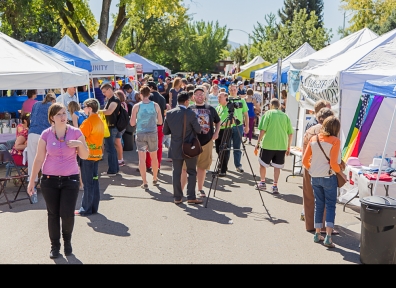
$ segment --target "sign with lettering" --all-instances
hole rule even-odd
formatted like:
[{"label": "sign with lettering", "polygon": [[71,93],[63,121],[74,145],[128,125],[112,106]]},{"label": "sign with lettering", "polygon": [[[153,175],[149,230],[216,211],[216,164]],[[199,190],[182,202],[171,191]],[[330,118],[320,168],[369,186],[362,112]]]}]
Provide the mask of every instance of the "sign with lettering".
[{"label": "sign with lettering", "polygon": [[312,107],[318,100],[322,99],[326,100],[330,102],[332,106],[339,104],[339,80],[338,76],[331,75],[327,76],[321,75],[310,75],[306,76],[301,77],[300,90],[300,100],[308,102]]}]

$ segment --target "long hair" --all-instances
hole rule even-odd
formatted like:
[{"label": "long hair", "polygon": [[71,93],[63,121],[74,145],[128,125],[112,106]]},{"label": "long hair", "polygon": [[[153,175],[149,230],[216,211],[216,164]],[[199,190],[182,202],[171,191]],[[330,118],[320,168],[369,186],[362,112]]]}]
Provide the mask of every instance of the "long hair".
[{"label": "long hair", "polygon": [[56,97],[54,93],[53,92],[49,92],[49,94],[48,92],[42,102],[42,104],[51,103],[49,102],[56,101]]},{"label": "long hair", "polygon": [[331,117],[328,117],[324,120],[320,131],[323,135],[328,136],[333,136],[338,137],[338,135],[340,131],[340,122],[338,118],[334,116],[329,116]]}]

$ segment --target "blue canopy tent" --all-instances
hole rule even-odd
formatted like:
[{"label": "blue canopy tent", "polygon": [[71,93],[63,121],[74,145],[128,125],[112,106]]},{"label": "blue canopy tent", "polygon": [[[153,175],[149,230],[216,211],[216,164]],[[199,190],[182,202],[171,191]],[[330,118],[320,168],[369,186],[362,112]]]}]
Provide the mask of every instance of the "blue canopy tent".
[{"label": "blue canopy tent", "polygon": [[[282,68],[281,75],[281,79],[280,83],[288,83],[288,72],[290,68],[290,66],[285,66],[287,67]],[[277,73],[273,73],[272,80],[272,82],[277,82]]]},{"label": "blue canopy tent", "polygon": [[167,68],[166,67],[152,61],[136,53],[133,52],[123,57],[134,62],[140,63],[143,64],[143,73],[147,73],[150,74],[154,71],[152,70],[164,70],[170,74],[171,71]]},{"label": "blue canopy tent", "polygon": [[391,97],[396,98],[396,75],[394,76],[390,76],[383,78],[375,80],[367,80],[364,84],[362,92],[368,94],[378,95],[387,97]]},{"label": "blue canopy tent", "polygon": [[71,54],[55,48],[44,44],[31,41],[25,41],[24,43],[37,49],[47,53],[48,54],[55,58],[63,61],[69,64],[88,71],[91,72],[92,70],[91,62],[88,60],[75,56]]},{"label": "blue canopy tent", "polygon": [[[44,44],[31,41],[25,41],[24,43],[48,54],[54,58],[62,61],[79,68],[92,72],[92,68],[90,60],[85,59],[75,56],[71,54],[55,48]],[[79,97],[78,92],[77,90],[77,98],[79,103],[84,101],[85,99]],[[90,99],[90,91],[88,88],[88,96]],[[62,89],[68,87],[58,87]],[[86,84],[89,86],[89,83]]]}]

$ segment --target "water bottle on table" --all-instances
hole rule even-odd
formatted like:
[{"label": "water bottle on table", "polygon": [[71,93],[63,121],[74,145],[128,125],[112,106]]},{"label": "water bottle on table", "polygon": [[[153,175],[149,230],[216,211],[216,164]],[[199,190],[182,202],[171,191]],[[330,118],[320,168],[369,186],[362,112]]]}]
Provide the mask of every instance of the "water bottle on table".
[{"label": "water bottle on table", "polygon": [[34,188],[34,192],[31,197],[31,200],[33,204],[37,203],[38,201],[37,194],[37,190],[38,189]]}]

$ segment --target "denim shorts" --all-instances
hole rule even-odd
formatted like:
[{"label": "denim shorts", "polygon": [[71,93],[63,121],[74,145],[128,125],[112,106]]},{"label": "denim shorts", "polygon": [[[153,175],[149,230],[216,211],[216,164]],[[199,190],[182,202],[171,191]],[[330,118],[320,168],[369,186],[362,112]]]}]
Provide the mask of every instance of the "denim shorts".
[{"label": "denim shorts", "polygon": [[137,150],[143,152],[154,152],[158,150],[158,131],[151,133],[137,133],[136,136],[136,142]]},{"label": "denim shorts", "polygon": [[122,138],[122,136],[126,130],[125,128],[124,130],[120,132],[117,130],[117,133],[115,138],[119,138],[118,139]]}]

